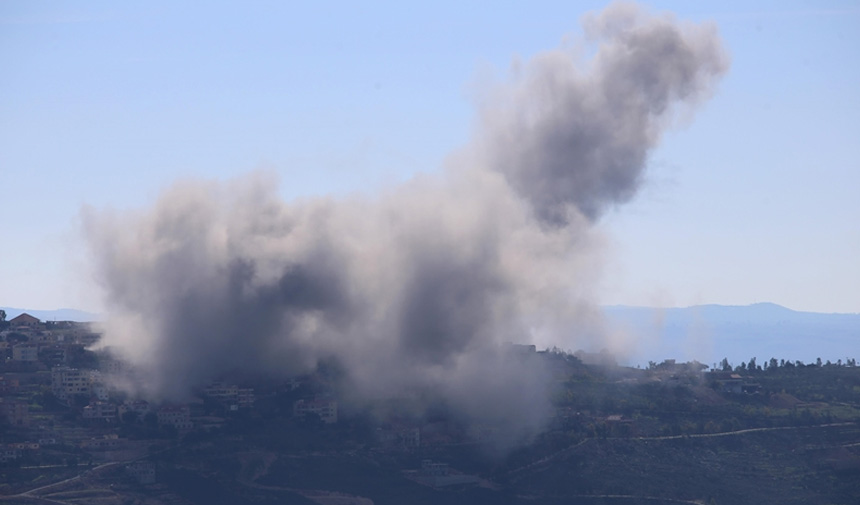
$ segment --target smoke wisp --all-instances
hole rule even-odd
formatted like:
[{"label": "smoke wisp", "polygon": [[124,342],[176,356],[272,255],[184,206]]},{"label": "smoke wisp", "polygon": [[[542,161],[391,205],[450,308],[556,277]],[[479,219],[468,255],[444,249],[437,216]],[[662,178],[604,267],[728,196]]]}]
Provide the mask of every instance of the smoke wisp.
[{"label": "smoke wisp", "polygon": [[512,436],[539,429],[548,408],[545,376],[533,360],[517,358],[504,351],[503,342],[558,343],[567,349],[601,337],[592,296],[601,242],[593,224],[608,209],[634,197],[649,155],[677,110],[705,99],[728,66],[714,27],[683,24],[667,16],[653,16],[631,5],[618,4],[585,19],[585,32],[595,51],[587,60],[577,48],[551,50],[533,57],[493,93],[494,101],[481,107],[476,137],[438,173],[419,177],[374,197],[320,198],[284,203],[272,174],[256,174],[227,182],[187,181],[175,184],[149,209],[134,214],[84,209],[85,234],[110,315],[103,341],[143,373],[138,393],[161,398],[178,397],[228,371],[241,370],[288,376],[312,371],[321,360],[335,360],[344,370],[343,391],[356,400],[386,399],[422,390],[443,399],[470,419],[500,419]]}]

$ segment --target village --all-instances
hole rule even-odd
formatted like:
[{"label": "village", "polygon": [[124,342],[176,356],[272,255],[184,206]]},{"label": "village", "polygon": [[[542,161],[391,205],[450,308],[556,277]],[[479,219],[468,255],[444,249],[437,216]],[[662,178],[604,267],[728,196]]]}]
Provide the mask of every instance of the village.
[{"label": "village", "polygon": [[[199,389],[193,399],[182,403],[153,403],[129,395],[114,386],[122,379],[128,380],[129,366],[106,351],[93,352],[88,349],[99,341],[99,335],[93,324],[69,321],[42,321],[24,312],[6,322],[6,327],[0,334],[0,352],[5,357],[0,366],[0,420],[3,424],[0,464],[20,466],[35,465],[86,465],[117,461],[132,461],[191,433],[218,430],[234,417],[261,414],[255,389],[225,382],[211,383]],[[309,376],[291,378],[268,388],[265,393],[268,400],[285,396],[291,399],[292,419],[324,425],[338,424],[338,401],[323,372]],[[426,429],[423,444],[480,441],[492,427],[482,426],[457,434],[402,416],[392,415],[377,428],[373,438],[380,449],[407,450],[417,448],[422,444],[422,428]],[[701,369],[678,367],[667,361],[652,379],[679,380],[678,371],[700,375]],[[632,421],[615,412],[601,417],[587,412],[588,420],[629,425]],[[595,364],[614,364],[611,355],[580,353],[581,360]],[[577,416],[582,423],[584,413],[561,407],[556,414],[558,423]],[[571,373],[570,363],[555,361],[557,373],[562,381]],[[524,355],[541,354],[534,346],[512,345],[513,350]],[[438,481],[441,466],[430,463],[424,464],[425,472]],[[726,387],[740,387],[741,378],[725,377]],[[131,467],[135,476],[140,473],[138,465]],[[636,381],[640,379],[621,377],[621,381]],[[143,472],[147,480],[152,472]]]},{"label": "village", "polygon": [[[115,387],[117,378],[127,377],[127,365],[106,352],[93,352],[87,349],[99,341],[99,336],[92,324],[69,321],[44,322],[24,312],[6,323],[6,328],[0,332],[0,424],[0,465],[27,466],[64,465],[68,466],[91,465],[114,461],[133,461],[161,446],[195,431],[210,431],[222,428],[229,416],[253,412],[255,405],[255,390],[234,384],[214,383],[202,388],[191,401],[180,403],[152,403],[140,398],[132,398]],[[337,400],[322,392],[293,401],[293,416],[298,418],[312,417],[325,425],[338,422]],[[141,470],[141,464],[129,465],[130,473],[143,482],[154,479],[154,472]],[[302,379],[292,379],[281,384],[285,391],[297,391],[302,385]]]},{"label": "village", "polygon": [[[727,360],[708,366],[698,362],[678,363],[671,359],[642,368],[619,366],[608,352],[565,352],[557,349],[539,350],[532,345],[504,344],[516,359],[532,360],[548,373],[550,409],[541,431],[496,450],[504,426],[489,421],[467,421],[447,411],[444,405],[424,405],[422,411],[410,407],[408,399],[358,406],[338,388],[337,367],[322,362],[312,374],[292,377],[221,377],[177,401],[154,400],[130,393],[129,381],[141,380],[130,365],[99,346],[99,324],[65,321],[42,321],[24,312],[7,321],[0,316],[0,467],[6,481],[0,485],[0,496],[13,497],[47,485],[55,499],[71,484],[55,484],[89,476],[91,488],[112,496],[136,496],[134,503],[147,503],[143,496],[156,495],[165,500],[183,491],[178,474],[220,475],[217,481],[245,489],[274,480],[266,473],[279,471],[273,460],[292,469],[286,475],[296,478],[303,471],[291,464],[309,465],[320,459],[332,462],[318,472],[334,472],[334,480],[345,479],[361,465],[381,465],[391,471],[380,478],[401,479],[437,490],[519,486],[524,476],[545,468],[548,462],[595,443],[626,440],[659,441],[690,437],[706,437],[798,426],[841,426],[837,421],[854,420],[856,409],[833,408],[841,402],[855,402],[856,361],[807,364],[774,359],[732,366]],[[316,503],[330,503],[317,485],[312,489],[289,488]],[[849,425],[837,434],[850,442],[856,438]],[[350,467],[338,467],[343,458],[351,458]],[[857,458],[844,456],[845,464],[855,464]]]}]

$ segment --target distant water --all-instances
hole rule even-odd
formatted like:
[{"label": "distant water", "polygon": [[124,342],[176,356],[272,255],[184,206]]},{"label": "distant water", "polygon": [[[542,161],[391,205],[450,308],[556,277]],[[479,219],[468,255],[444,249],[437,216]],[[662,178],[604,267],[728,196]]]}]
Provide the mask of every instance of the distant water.
[{"label": "distant water", "polygon": [[682,361],[697,360],[710,366],[726,358],[735,365],[754,357],[759,365],[773,357],[794,361],[813,362],[818,358],[835,362],[839,359],[860,358],[860,314],[832,314],[795,311],[772,303],[759,303],[745,306],[702,305],[685,308],[659,308],[620,306],[610,306],[603,309],[610,329],[631,335],[634,344],[629,355],[618,360],[630,364],[647,364],[649,360],[659,362],[670,357]]},{"label": "distant water", "polygon": [[[726,357],[734,365],[756,358],[757,365],[773,358],[810,363],[819,358],[834,362],[851,358],[860,359],[860,314],[832,314],[795,311],[772,303],[759,303],[745,306],[702,305],[683,308],[665,308],[618,306],[602,307],[610,331],[623,333],[629,336],[628,355],[619,357],[619,363],[645,366],[650,361],[660,362],[669,358],[681,361],[697,360],[711,366]],[[43,310],[1,307],[7,314],[7,319],[11,319],[25,312],[44,321],[100,321],[101,315],[74,309]]]}]

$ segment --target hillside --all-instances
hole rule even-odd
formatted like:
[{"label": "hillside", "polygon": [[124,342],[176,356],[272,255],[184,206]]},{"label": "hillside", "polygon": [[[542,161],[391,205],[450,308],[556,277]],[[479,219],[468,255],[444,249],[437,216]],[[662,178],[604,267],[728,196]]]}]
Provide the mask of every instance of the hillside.
[{"label": "hillside", "polygon": [[[409,400],[341,409],[336,423],[325,425],[320,417],[296,418],[293,403],[321,386],[323,370],[297,389],[261,378],[248,381],[258,399],[251,410],[230,410],[210,398],[192,404],[196,428],[182,432],[157,428],[155,415],[147,422],[125,417],[120,422],[98,423],[81,419],[80,406],[62,406],[34,386],[32,394],[21,391],[17,399],[31,403],[39,424],[51,425],[65,433],[115,433],[123,443],[139,449],[125,456],[84,446],[63,444],[0,466],[0,498],[8,503],[90,503],[97,498],[103,505],[172,503],[178,505],[313,503],[325,505],[448,504],[558,505],[562,504],[821,505],[857,503],[860,498],[860,369],[853,360],[845,364],[801,365],[787,361],[747,364],[734,370],[704,372],[700,364],[665,361],[643,369],[586,365],[564,352],[540,352],[533,355],[555,376],[550,391],[553,413],[540,432],[501,448],[494,441],[492,423],[473,426],[440,403],[419,415],[409,407]],[[154,472],[154,482],[139,483],[123,469],[142,458]],[[391,433],[420,432],[420,443],[392,443]],[[28,440],[28,430],[9,426],[3,434],[8,441]]]}]

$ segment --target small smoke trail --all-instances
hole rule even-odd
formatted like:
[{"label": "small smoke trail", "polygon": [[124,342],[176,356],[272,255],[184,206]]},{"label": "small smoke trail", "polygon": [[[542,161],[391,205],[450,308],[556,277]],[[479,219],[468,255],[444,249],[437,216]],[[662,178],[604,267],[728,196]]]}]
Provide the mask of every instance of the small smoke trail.
[{"label": "small smoke trail", "polygon": [[469,418],[502,420],[510,437],[535,432],[547,418],[546,380],[535,360],[514,358],[499,345],[507,341],[561,342],[567,348],[601,337],[592,295],[601,241],[592,224],[606,209],[631,199],[640,183],[647,158],[678,107],[692,106],[708,96],[728,65],[714,27],[682,24],[667,16],[651,16],[632,5],[618,4],[585,19],[586,34],[597,49],[587,62],[562,49],[541,53],[525,64],[517,77],[495,90],[495,103],[482,108],[476,140],[438,174],[418,177],[375,198],[312,199],[296,203],[281,201],[272,175],[256,174],[226,182],[184,181],[165,192],[150,210],[133,214],[83,209],[85,234],[110,312],[104,342],[143,373],[138,393],[161,398],[178,397],[228,371],[259,371],[286,376],[309,372],[322,360],[335,360],[344,370],[342,389],[356,400],[390,398],[416,391],[442,398]]}]

